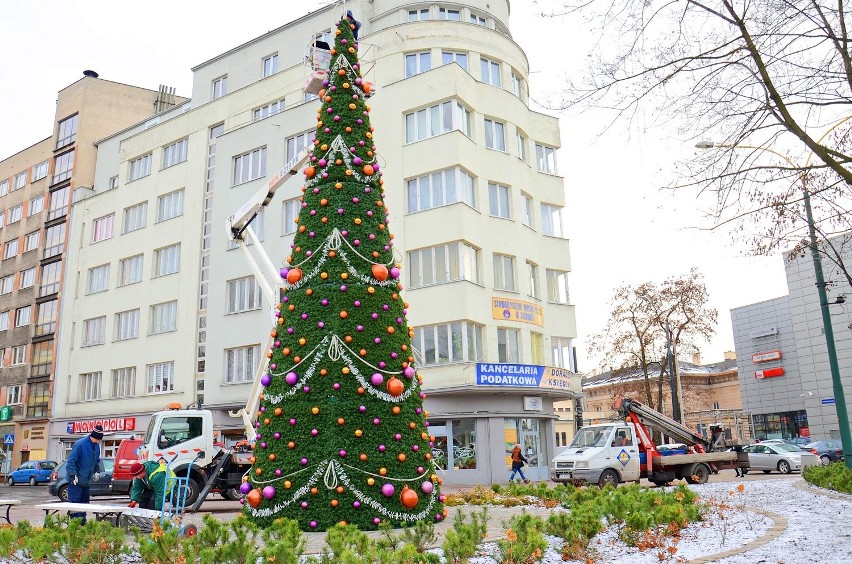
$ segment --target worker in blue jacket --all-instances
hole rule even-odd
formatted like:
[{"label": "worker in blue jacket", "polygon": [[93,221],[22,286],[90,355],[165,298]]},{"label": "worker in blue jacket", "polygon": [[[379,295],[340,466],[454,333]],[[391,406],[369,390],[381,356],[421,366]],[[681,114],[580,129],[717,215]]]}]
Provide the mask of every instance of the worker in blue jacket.
[{"label": "worker in blue jacket", "polygon": [[[98,424],[89,435],[76,441],[69,456],[66,461],[66,472],[68,483],[68,501],[76,503],[89,503],[91,483],[99,480],[100,452],[100,443],[103,438],[103,428]],[[69,512],[69,517],[81,519],[84,524],[86,520],[86,512]]]}]

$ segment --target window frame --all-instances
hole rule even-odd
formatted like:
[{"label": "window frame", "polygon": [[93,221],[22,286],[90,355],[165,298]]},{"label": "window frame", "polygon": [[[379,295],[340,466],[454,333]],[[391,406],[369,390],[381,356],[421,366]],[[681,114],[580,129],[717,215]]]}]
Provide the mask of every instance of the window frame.
[{"label": "window frame", "polygon": [[517,257],[500,253],[493,253],[492,260],[493,267],[494,289],[497,290],[511,292],[517,292],[517,281],[515,263]]},{"label": "window frame", "polygon": [[406,53],[404,55],[405,78],[409,78],[428,71],[432,69],[431,60],[431,50],[423,50]]},{"label": "window frame", "polygon": [[413,289],[464,281],[480,284],[481,277],[480,268],[480,250],[467,242],[461,240],[408,251],[407,256],[409,268],[409,288]]},{"label": "window frame", "polygon": [[114,322],[113,341],[117,342],[135,339],[139,337],[139,331],[141,315],[141,308],[135,308],[114,313]]},{"label": "window frame", "polygon": [[546,145],[537,142],[535,146],[536,154],[536,162],[537,172],[552,175],[558,175],[557,161],[556,156],[556,148],[551,146]]},{"label": "window frame", "polygon": [[471,130],[471,119],[472,113],[470,109],[455,98],[451,99],[407,113],[404,117],[405,127],[405,144],[411,144],[454,131],[458,131],[469,137]]},{"label": "window frame", "polygon": [[110,263],[105,263],[88,269],[86,280],[86,290],[85,295],[90,295],[105,292],[109,290],[110,274]]},{"label": "window frame", "polygon": [[[119,260],[118,278],[117,287],[122,287],[142,282],[144,278],[144,253],[139,254],[124,258]],[[133,274],[133,270],[128,270],[125,266],[130,264],[131,259],[134,263],[130,267],[135,269],[135,261],[138,261],[138,279],[130,279],[130,281],[124,281],[128,278],[126,274]]]},{"label": "window frame", "polygon": [[[175,243],[154,250],[153,257],[153,267],[152,278],[158,278],[178,273],[180,272],[181,249],[181,243]],[[173,270],[168,270],[174,262]],[[174,254],[174,256],[170,256],[165,253]]]},{"label": "window frame", "polygon": [[183,215],[184,211],[185,190],[182,188],[157,197],[157,215],[155,223],[161,223]]},{"label": "window frame", "polygon": [[136,158],[130,161],[128,165],[128,170],[127,183],[130,183],[150,175],[152,167],[152,153],[147,153]]},{"label": "window frame", "polygon": [[[436,366],[449,364],[479,362],[484,358],[483,349],[484,342],[485,326],[466,319],[462,319],[443,323],[420,326],[414,328],[414,336],[412,340],[412,345],[419,354],[423,366]],[[433,356],[430,360],[428,344],[431,343]],[[454,342],[455,334],[459,335],[458,348]],[[446,352],[446,361],[442,361],[441,351]],[[458,326],[459,332],[454,334],[454,326]],[[446,342],[441,344],[440,340],[446,336]],[[459,358],[454,354],[460,350]],[[442,348],[445,343],[446,347]]]},{"label": "window frame", "polygon": [[494,86],[498,88],[502,88],[502,63],[498,61],[485,57],[480,56],[480,76],[481,82]]},{"label": "window frame", "polygon": [[503,122],[489,118],[484,118],[485,147],[494,150],[502,152],[506,152],[506,137],[505,139],[506,124]]},{"label": "window frame", "polygon": [[81,337],[81,347],[87,347],[103,345],[105,344],[106,315],[83,320],[83,329]]},{"label": "window frame", "polygon": [[476,210],[476,178],[466,170],[460,167],[453,167],[436,171],[406,180],[406,205],[408,214],[418,213],[429,210],[458,203],[463,203]]},{"label": "window frame", "polygon": [[161,171],[186,161],[188,157],[188,137],[183,138],[163,147],[162,149],[161,162]]},{"label": "window frame", "polygon": [[150,336],[174,332],[177,331],[178,321],[178,300],[173,300],[150,305],[149,312],[148,335]]},{"label": "window frame", "polygon": [[[521,359],[520,340],[520,330],[515,328],[501,327],[497,327],[497,350],[498,362],[503,363],[520,363]],[[504,349],[501,351],[501,346]]]},{"label": "window frame", "polygon": [[232,178],[232,186],[236,186],[262,178],[266,176],[267,158],[267,147],[263,146],[240,154],[233,157],[231,161],[233,169]]},{"label": "window frame", "polygon": [[510,220],[513,220],[511,200],[511,187],[494,182],[488,182],[489,204],[489,215],[492,217]]},{"label": "window frame", "polygon": [[115,212],[95,219],[92,223],[92,234],[91,243],[93,244],[110,239],[114,236],[114,228]]},{"label": "window frame", "polygon": [[254,377],[258,367],[262,362],[260,344],[252,344],[243,346],[224,349],[223,378],[223,384],[239,384],[250,383],[254,381]]}]

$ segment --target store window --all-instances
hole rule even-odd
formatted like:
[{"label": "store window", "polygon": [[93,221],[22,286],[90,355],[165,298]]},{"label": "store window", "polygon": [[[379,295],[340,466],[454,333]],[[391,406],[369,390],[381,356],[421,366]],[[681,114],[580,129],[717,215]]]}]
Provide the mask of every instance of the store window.
[{"label": "store window", "polygon": [[545,441],[543,436],[544,426],[540,419],[530,418],[505,418],[504,423],[504,438],[506,458],[506,468],[511,465],[511,452],[516,443],[520,443],[524,456],[528,460],[527,465],[531,467],[548,466],[548,458],[544,450]]},{"label": "store window", "polygon": [[453,454],[453,469],[476,469],[476,442],[475,419],[452,420]]}]

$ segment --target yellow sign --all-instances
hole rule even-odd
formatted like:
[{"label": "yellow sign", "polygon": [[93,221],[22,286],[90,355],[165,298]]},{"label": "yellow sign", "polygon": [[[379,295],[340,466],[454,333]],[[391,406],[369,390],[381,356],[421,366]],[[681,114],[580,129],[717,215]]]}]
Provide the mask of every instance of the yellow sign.
[{"label": "yellow sign", "polygon": [[517,300],[500,297],[492,297],[492,313],[493,319],[502,319],[502,320],[528,323],[540,326],[544,326],[544,317],[543,308],[538,304]]}]

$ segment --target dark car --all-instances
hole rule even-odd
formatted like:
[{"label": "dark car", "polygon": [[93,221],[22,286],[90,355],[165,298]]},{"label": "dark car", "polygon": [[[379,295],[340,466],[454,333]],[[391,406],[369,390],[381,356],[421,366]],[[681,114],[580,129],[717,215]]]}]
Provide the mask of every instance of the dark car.
[{"label": "dark car", "polygon": [[[101,458],[99,467],[100,477],[98,481],[91,484],[90,489],[90,496],[107,496],[114,495],[110,488],[114,466],[114,458]],[[66,462],[62,462],[55,469],[51,476],[51,482],[49,488],[49,493],[60,498],[61,501],[68,501],[68,483],[66,469]]]},{"label": "dark car", "polygon": [[11,487],[16,484],[27,483],[34,485],[41,483],[46,483],[50,481],[51,472],[56,468],[57,464],[55,461],[45,460],[39,460],[35,461],[29,461],[24,463],[19,467],[8,475],[7,482]]},{"label": "dark car", "polygon": [[823,440],[810,443],[804,449],[819,457],[821,465],[827,465],[834,461],[843,460],[843,452],[841,442],[837,440]]}]

